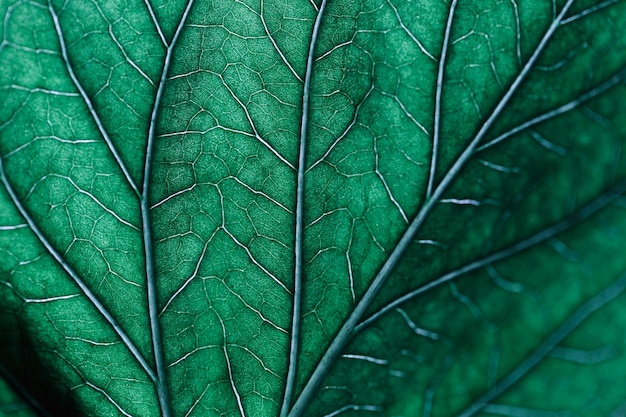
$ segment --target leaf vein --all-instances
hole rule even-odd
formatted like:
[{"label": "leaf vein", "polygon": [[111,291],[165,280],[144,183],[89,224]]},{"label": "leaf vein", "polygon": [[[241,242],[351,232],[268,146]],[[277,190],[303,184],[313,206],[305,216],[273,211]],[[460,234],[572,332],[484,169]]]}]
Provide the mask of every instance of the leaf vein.
[{"label": "leaf vein", "polygon": [[156,364],[157,372],[156,389],[161,411],[164,417],[169,417],[171,413],[169,399],[169,392],[166,379],[166,370],[160,330],[156,282],[154,267],[154,259],[152,236],[152,226],[150,218],[150,211],[149,198],[152,162],[155,136],[159,111],[175,46],[195,0],[189,0],[178,24],[171,42],[167,48],[160,79],[155,96],[148,131],[144,168],[143,184],[141,192],[141,203],[140,207],[142,222],[142,231],[145,261],[145,267],[147,286],[148,308],[154,359]]},{"label": "leaf vein", "polygon": [[135,182],[132,178],[129,171],[112,141],[99,116],[96,111],[94,106],[90,98],[75,74],[69,58],[64,37],[58,16],[52,5],[52,1],[48,0],[48,9],[53,21],[59,43],[64,64],[70,78],[82,97],[88,110],[117,164],[121,170],[125,178],[137,196],[141,195]]},{"label": "leaf vein", "polygon": [[83,280],[52,245],[38,227],[28,212],[19,199],[8,179],[6,175],[1,156],[0,158],[0,178],[12,202],[24,219],[30,229],[48,252],[62,268],[72,279],[91,303],[105,319],[149,377],[154,381],[156,380],[156,375],[135,345],[119,324],[98,298],[89,288]]},{"label": "leaf vein", "polygon": [[287,417],[291,405],[296,378],[300,331],[302,286],[303,262],[304,201],[307,140],[309,117],[310,96],[311,82],[316,44],[327,0],[322,0],[313,27],[308,53],[302,97],[302,111],[296,187],[295,233],[294,252],[295,259],[294,266],[294,282],[292,323],[289,356],[289,362],[282,405],[280,413],[281,417]]}]

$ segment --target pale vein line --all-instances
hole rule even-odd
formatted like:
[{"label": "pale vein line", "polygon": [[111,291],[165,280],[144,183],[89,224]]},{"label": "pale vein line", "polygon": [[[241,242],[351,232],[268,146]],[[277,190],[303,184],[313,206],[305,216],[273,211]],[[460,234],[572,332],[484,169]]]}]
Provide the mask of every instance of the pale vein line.
[{"label": "pale vein line", "polygon": [[620,348],[615,345],[607,345],[596,349],[590,350],[575,349],[564,347],[557,347],[551,352],[550,357],[579,364],[591,365],[599,364],[614,358],[620,355]]},{"label": "pale vein line", "polygon": [[396,310],[402,317],[411,330],[417,335],[428,338],[434,341],[439,340],[439,335],[434,332],[420,328],[415,323],[405,311],[400,308],[396,308]]},{"label": "pale vein line", "polygon": [[125,416],[128,417],[133,417],[133,416],[127,413],[105,390],[99,387],[88,381],[85,381],[85,386],[87,386],[103,395],[116,409]]},{"label": "pale vein line", "polygon": [[196,267],[191,275],[183,284],[167,301],[164,306],[160,311],[159,316],[163,314],[178,295],[183,292],[188,285],[197,277],[200,267],[203,261],[206,254],[207,249],[215,234],[221,229],[217,229],[209,238],[205,243],[201,254],[196,264]]},{"label": "pale vein line", "polygon": [[71,294],[71,295],[52,297],[40,299],[33,299],[22,297],[20,296],[25,303],[31,303],[35,304],[42,303],[47,303],[59,301],[62,301],[75,298],[81,296],[78,294]]},{"label": "pale vein line", "polygon": [[261,191],[256,190],[235,176],[229,176],[224,179],[231,179],[239,184],[255,195],[259,195],[265,198],[279,207],[288,213],[292,214],[291,210],[278,201],[273,198],[267,194]]},{"label": "pale vein line", "polygon": [[522,64],[521,43],[521,27],[518,6],[515,0],[510,0],[512,4],[514,13],[515,20],[516,40],[516,52],[517,56],[518,64],[521,68]]},{"label": "pale vein line", "polygon": [[451,30],[457,3],[457,0],[453,0],[451,4],[447,21],[446,26],[439,64],[437,77],[435,102],[434,123],[433,143],[432,148],[430,172],[427,188],[426,199],[430,199],[434,185],[436,173],[438,153],[440,135],[442,95],[444,74]]},{"label": "pale vein line", "polygon": [[378,91],[382,95],[388,97],[394,100],[398,105],[401,109],[405,115],[407,117],[421,130],[427,135],[429,135],[428,131],[406,108],[403,102],[399,99],[397,95],[390,94],[383,91]]},{"label": "pale vein line", "polygon": [[361,360],[371,363],[379,365],[384,366],[388,365],[388,361],[384,359],[380,359],[373,357],[365,355],[353,354],[343,354],[341,357],[346,359],[350,359]]},{"label": "pale vein line", "polygon": [[229,375],[230,384],[233,391],[235,395],[238,406],[239,411],[241,416],[245,417],[245,413],[243,407],[241,397],[236,387],[234,382],[230,360],[227,349],[226,344],[223,347],[224,354],[227,362],[227,366]]},{"label": "pale vein line", "polygon": [[19,229],[28,227],[28,225],[26,224],[19,224],[17,225],[12,225],[0,226],[0,231],[11,231]]},{"label": "pale vein line", "polygon": [[626,76],[626,68],[623,68],[606,81],[576,98],[560,106],[549,111],[524,122],[517,126],[505,132],[476,149],[476,152],[480,152],[493,146],[524,130],[550,119],[570,111],[607,91],[622,82]]},{"label": "pale vein line", "polygon": [[354,328],[363,316],[401,258],[404,253],[413,242],[417,233],[439,199],[459,173],[463,167],[473,155],[478,144],[492,126],[530,71],[543,51],[565,15],[571,6],[574,0],[568,0],[555,20],[551,24],[532,55],[488,118],[467,147],[454,163],[434,192],[431,198],[427,200],[394,249],[370,285],[360,301],[345,322],[325,352],[302,391],[288,417],[300,417],[304,412],[337,358],[353,334]]},{"label": "pale vein line", "polygon": [[384,411],[380,406],[368,405],[361,405],[349,404],[338,409],[322,417],[335,417],[347,411],[359,411],[380,412]]},{"label": "pale vein line", "polygon": [[263,368],[264,370],[265,371],[269,373],[273,376],[279,379],[282,379],[282,377],[266,365],[262,358],[257,355],[253,351],[246,347],[234,344],[231,344],[230,347],[233,348],[237,348],[242,350],[246,353],[253,357]]},{"label": "pale vein line", "polygon": [[141,195],[126,166],[110,138],[95,109],[91,101],[83,87],[77,78],[71,65],[67,51],[65,41],[58,17],[52,5],[52,1],[48,0],[48,8],[54,23],[64,63],[69,76],[82,97],[87,107],[90,114],[115,160],[122,171],[127,181],[137,196]]},{"label": "pale vein line", "polygon": [[162,29],[157,19],[153,8],[150,2],[150,0],[144,0],[144,3],[150,15],[152,21],[162,42],[165,47],[168,47],[168,44],[162,31]]},{"label": "pale vein line", "polygon": [[226,289],[243,304],[250,310],[254,312],[263,322],[268,324],[277,330],[288,336],[289,332],[270,320],[259,310],[249,303],[239,294],[234,290],[227,285],[226,282],[222,281]]},{"label": "pale vein line", "polygon": [[350,238],[348,242],[348,246],[345,253],[346,257],[346,262],[348,271],[350,287],[353,305],[357,304],[356,303],[356,298],[354,280],[352,262],[350,255],[350,251],[351,251],[354,234],[355,220],[353,219],[351,223]]},{"label": "pale vein line", "polygon": [[[88,339],[77,337],[73,337],[65,336],[64,339],[67,340],[72,340],[77,341],[88,344],[92,346],[113,346],[118,344],[120,342],[116,341],[112,342],[100,341],[96,341]],[[79,296],[78,294],[75,296]]]},{"label": "pale vein line", "polygon": [[255,265],[275,282],[289,294],[291,294],[291,292],[279,279],[263,266],[260,262],[256,260],[249,248],[238,240],[225,226],[220,227],[233,241],[233,242],[244,250],[248,256],[248,257]]},{"label": "pale vein line", "polygon": [[298,162],[296,197],[295,228],[295,256],[294,279],[293,308],[289,361],[283,401],[281,408],[280,417],[287,417],[290,408],[295,387],[299,346],[301,311],[302,282],[303,268],[303,248],[304,202],[307,139],[309,118],[310,100],[310,90],[314,56],[316,44],[327,0],[322,0],[314,23],[308,52],[302,99],[302,113]]},{"label": "pale vein line", "polygon": [[386,191],[388,197],[391,201],[394,206],[396,207],[405,223],[409,225],[409,221],[404,210],[393,194],[386,180],[381,172],[379,168],[379,155],[376,138],[374,138],[375,167],[375,173],[379,178],[383,185]]},{"label": "pale vein line", "polygon": [[446,204],[469,205],[477,207],[481,206],[481,202],[473,199],[462,199],[450,198],[448,199],[442,199],[438,202],[445,204]]},{"label": "pale vein line", "polygon": [[159,320],[156,281],[154,267],[154,259],[149,201],[151,172],[155,134],[159,112],[168,73],[171,63],[174,49],[193,4],[193,0],[189,0],[170,44],[167,48],[160,79],[154,101],[148,132],[141,200],[141,209],[143,240],[144,246],[149,316],[154,357],[156,365],[158,378],[155,384],[163,417],[169,417],[171,413],[168,388],[166,380],[166,372]]},{"label": "pale vein line", "polygon": [[55,141],[66,144],[85,144],[100,143],[96,140],[86,139],[77,139],[75,140],[63,139],[53,135],[48,136],[37,136],[25,143],[24,143],[6,154],[5,155],[5,160],[12,156],[18,153],[37,142],[41,140],[53,139]]},{"label": "pale vein line", "polygon": [[621,0],[607,0],[586,9],[581,12],[566,19],[562,21],[562,25],[565,25],[579,19],[584,17],[592,13],[602,9],[610,6],[619,2]]},{"label": "pale vein line", "polygon": [[497,164],[483,159],[479,159],[478,162],[487,167],[499,172],[508,173],[512,173],[516,174],[521,172],[520,168],[516,167],[510,167]]},{"label": "pale vein line", "polygon": [[9,85],[4,85],[0,87],[0,89],[5,90],[14,89],[12,90],[22,91],[30,93],[39,93],[48,95],[68,97],[79,97],[80,95],[79,93],[58,91],[38,87],[34,88],[28,88],[20,85],[14,84]]},{"label": "pale vein line", "polygon": [[428,51],[424,46],[414,35],[406,26],[401,18],[397,9],[390,0],[386,1],[393,10],[400,25],[403,30],[427,57],[436,62],[437,62],[436,58],[431,54]]},{"label": "pale vein line", "polygon": [[229,377],[229,381],[237,402],[238,407],[241,417],[246,417],[242,402],[241,397],[236,387],[233,376],[231,364],[227,348],[227,342],[226,344],[227,335],[226,331],[225,326],[222,319],[218,316],[223,332],[223,351],[227,364],[228,373]]},{"label": "pale vein line", "polygon": [[67,181],[78,193],[86,196],[90,199],[106,212],[112,216],[121,223],[137,231],[139,231],[138,227],[120,217],[115,211],[109,208],[97,198],[89,192],[82,189],[69,177],[57,174],[48,174],[36,183],[29,191],[25,199],[28,199],[35,190],[38,185],[47,178],[58,178]]},{"label": "pale vein line", "polygon": [[300,83],[304,82],[295,70],[285,56],[270,33],[264,18],[264,0],[260,0],[260,11],[259,15],[265,32],[267,36],[273,45],[275,50],[279,55],[284,64],[285,64]]},{"label": "pale vein line", "polygon": [[463,293],[460,292],[455,282],[450,280],[449,285],[451,292],[451,296],[464,305],[471,314],[476,321],[486,330],[490,333],[493,333],[496,327],[492,322],[485,318],[484,314],[478,305],[474,302],[472,298]]},{"label": "pale vein line", "polygon": [[108,31],[110,36],[117,48],[123,55],[127,63],[133,67],[141,77],[148,81],[151,86],[156,87],[154,83],[150,77],[135,63],[127,53],[124,47],[119,41],[113,31],[113,25],[106,16],[102,10],[99,4],[94,0],[92,0],[93,5],[94,5],[103,19],[107,22],[108,26]]},{"label": "pale vein line", "polygon": [[489,277],[493,283],[504,290],[508,292],[516,293],[520,293],[524,290],[525,286],[523,283],[509,281],[500,276],[493,266],[491,264],[485,268]]},{"label": "pale vein line", "polygon": [[257,130],[253,120],[247,108],[243,102],[239,98],[226,82],[221,74],[213,73],[220,78],[224,86],[228,91],[233,99],[237,102],[244,112],[252,129],[257,140],[260,142],[271,152],[290,168],[295,170],[295,167],[283,156],[275,149],[271,145],[271,144],[261,137]]},{"label": "pale vein line", "polygon": [[[351,121],[348,126],[344,129],[343,133],[336,139],[322,156],[306,170],[306,174],[307,173],[324,161],[336,146],[340,142],[343,140],[356,124],[357,122],[361,106],[366,102],[372,92],[375,88],[373,82],[368,91],[363,98],[356,107],[353,117]],[[416,124],[421,125],[415,120]]]},{"label": "pale vein line", "polygon": [[557,154],[564,157],[567,153],[567,149],[557,145],[544,138],[536,132],[530,129],[529,134],[535,141],[548,150]]},{"label": "pale vein line", "polygon": [[7,178],[4,170],[2,158],[0,156],[0,178],[11,200],[26,222],[28,226],[48,252],[73,280],[87,298],[109,324],[144,370],[153,381],[156,381],[156,375],[138,349],[132,341],[112,315],[89,288],[82,279],[69,265],[43,234],[34,221],[21,202]]},{"label": "pale vein line", "polygon": [[184,417],[188,417],[195,409],[200,402],[204,397],[206,393],[211,386],[212,384],[208,383],[205,387],[203,391],[198,397],[187,411],[184,416]]},{"label": "pale vein line", "polygon": [[136,70],[139,75],[145,79],[152,87],[156,87],[154,82],[132,59],[127,53],[125,49],[114,34],[112,25],[109,22],[109,29],[108,27],[109,34],[111,38],[122,54],[127,62]]},{"label": "pale vein line", "polygon": [[602,194],[591,202],[567,218],[550,226],[539,232],[511,246],[483,257],[451,272],[445,274],[396,299],[384,306],[354,328],[354,334],[359,332],[386,314],[408,301],[446,283],[451,282],[459,277],[488,266],[511,257],[546,241],[572,228],[599,211],[619,199],[626,190],[626,181],[623,181]]},{"label": "pale vein line", "polygon": [[[252,193],[256,195],[261,196],[279,207],[288,213],[292,212],[284,205],[267,194],[261,191],[256,190],[249,185],[242,181],[238,178],[234,176],[229,176],[222,179],[221,181],[229,179],[234,181],[245,188]],[[215,186],[215,184],[207,182],[208,183],[195,183],[188,187],[184,189],[178,191],[159,201],[151,206],[149,210],[152,210],[174,198],[185,193],[192,191],[198,186],[205,185],[210,185]]]},{"label": "pale vein line", "polygon": [[174,198],[181,195],[191,191],[195,189],[197,185],[198,186],[203,184],[195,183],[191,185],[191,186],[181,190],[175,192],[170,195],[162,200],[159,201],[153,205],[149,208],[151,210],[156,208]]},{"label": "pale vein line", "polygon": [[[193,134],[202,135],[206,134],[214,130],[219,129],[229,132],[235,133],[254,138],[254,134],[247,132],[223,126],[218,124],[210,128],[202,131],[196,130],[188,130],[181,132],[176,132],[166,133],[158,135],[159,138],[168,137],[180,136]],[[174,76],[169,78],[169,80],[177,79],[179,76]],[[180,77],[184,77],[188,75],[181,75]],[[219,123],[217,120],[215,123]]]},{"label": "pale vein line", "polygon": [[626,290],[626,273],[624,273],[605,289],[583,304],[577,309],[553,332],[540,344],[538,348],[534,351],[507,375],[486,392],[467,408],[457,415],[457,417],[468,417],[472,416],[489,404],[489,402],[496,398],[525,376],[553,351],[555,347],[569,335],[585,320],[593,313],[605,306],[621,294]]},{"label": "pale vein line", "polygon": [[332,48],[326,52],[322,54],[315,59],[316,62],[321,60],[325,58],[337,50],[354,43],[354,36],[353,34],[353,38],[348,41],[346,41],[336,45]]},{"label": "pale vein line", "polygon": [[197,353],[208,349],[223,348],[223,345],[206,345],[198,347],[197,347],[190,351],[184,354],[183,356],[176,360],[167,367],[170,368],[178,365]]}]

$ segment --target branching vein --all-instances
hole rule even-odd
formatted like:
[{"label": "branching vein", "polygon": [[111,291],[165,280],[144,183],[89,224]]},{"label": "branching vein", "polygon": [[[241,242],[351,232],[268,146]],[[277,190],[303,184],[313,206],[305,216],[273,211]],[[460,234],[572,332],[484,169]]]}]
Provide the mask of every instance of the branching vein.
[{"label": "branching vein", "polygon": [[325,352],[294,405],[288,417],[300,417],[321,385],[323,381],[352,335],[355,327],[361,319],[401,258],[414,240],[417,233],[442,195],[456,178],[463,167],[474,154],[477,146],[490,129],[522,83],[555,33],[574,0],[568,0],[547,30],[529,59],[490,115],[466,148],[451,167],[432,194],[431,198],[426,201],[370,285],[360,301],[345,322]]},{"label": "branching vein", "polygon": [[165,85],[175,46],[193,4],[193,0],[189,0],[170,44],[167,49],[160,79],[155,97],[149,125],[144,170],[143,185],[141,193],[141,209],[143,240],[145,257],[145,266],[148,295],[148,303],[151,332],[154,355],[157,371],[156,389],[162,414],[166,417],[171,415],[168,389],[166,379],[166,370],[162,345],[158,314],[154,260],[149,200],[151,173],[154,143],[157,122]]},{"label": "branching vein", "polygon": [[577,108],[583,104],[609,90],[619,84],[623,82],[626,76],[626,68],[623,68],[606,81],[594,88],[582,94],[578,97],[560,106],[528,120],[505,132],[477,148],[476,153],[485,150],[503,141],[520,132],[530,128],[538,124],[568,112]]},{"label": "branching vein", "polygon": [[550,226],[535,234],[511,246],[483,257],[453,271],[447,273],[413,290],[389,303],[373,314],[354,328],[354,333],[359,332],[389,312],[397,308],[404,303],[446,283],[451,282],[462,276],[504,260],[547,241],[572,228],[618,199],[626,192],[626,181],[622,181],[608,191],[603,193],[591,202],[567,218]]},{"label": "branching vein", "polygon": [[75,74],[68,55],[64,37],[60,24],[58,16],[52,5],[52,1],[48,0],[48,8],[52,18],[57,35],[64,63],[69,76],[83,99],[87,107],[90,114],[102,136],[121,171],[136,195],[140,194],[137,186],[135,182],[132,178],[128,169],[122,159],[119,153],[115,147],[98,114],[97,113],[93,104],[82,85],[79,81]]},{"label": "branching vein", "polygon": [[106,320],[147,374],[155,382],[157,378],[151,367],[130,338],[111,314],[92,291],[89,288],[83,280],[52,245],[36,224],[31,216],[23,205],[15,192],[6,175],[1,156],[0,159],[0,178],[11,200],[26,222],[29,227],[47,251],[71,278],[76,284],[91,303]]}]

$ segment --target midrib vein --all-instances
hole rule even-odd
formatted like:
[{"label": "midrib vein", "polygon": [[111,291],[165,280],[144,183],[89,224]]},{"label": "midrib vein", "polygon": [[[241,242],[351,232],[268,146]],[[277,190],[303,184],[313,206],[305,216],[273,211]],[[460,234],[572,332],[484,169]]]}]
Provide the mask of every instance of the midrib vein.
[{"label": "midrib vein", "polygon": [[306,154],[310,101],[310,88],[316,43],[327,0],[322,0],[313,26],[307,59],[302,98],[302,111],[296,191],[295,232],[295,247],[294,286],[292,327],[290,343],[289,364],[280,416],[287,417],[291,406],[297,372],[297,363],[299,346],[303,265],[304,192],[305,190]]},{"label": "midrib vein", "polygon": [[412,242],[426,219],[444,193],[471,157],[479,144],[511,99],[536,62],[557,29],[574,0],[568,0],[549,27],[529,59],[487,119],[462,153],[447,172],[432,194],[431,198],[427,199],[370,285],[360,301],[346,320],[320,360],[290,412],[288,417],[300,417],[308,406],[345,346],[354,334],[354,330],[399,261]]},{"label": "midrib vein", "polygon": [[171,416],[170,400],[166,377],[166,371],[162,341],[158,315],[158,304],[155,273],[154,268],[154,259],[149,201],[151,172],[156,127],[162,99],[173,52],[185,22],[193,5],[193,0],[189,0],[171,42],[167,47],[160,79],[154,101],[148,132],[140,208],[142,220],[142,230],[144,249],[149,317],[154,357],[157,373],[157,378],[155,382],[161,413],[165,417]]}]

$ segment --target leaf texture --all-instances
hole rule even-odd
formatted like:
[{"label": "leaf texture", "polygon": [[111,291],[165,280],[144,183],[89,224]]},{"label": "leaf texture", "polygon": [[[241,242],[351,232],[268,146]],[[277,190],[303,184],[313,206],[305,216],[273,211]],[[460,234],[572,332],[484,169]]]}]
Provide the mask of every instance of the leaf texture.
[{"label": "leaf texture", "polygon": [[44,415],[149,416],[474,416],[619,416],[626,403],[621,381],[626,373],[623,332],[625,325],[626,166],[622,153],[625,138],[626,12],[624,0],[447,0],[269,0],[105,1],[1,0],[0,87],[0,282],[0,362],[33,411]]}]

